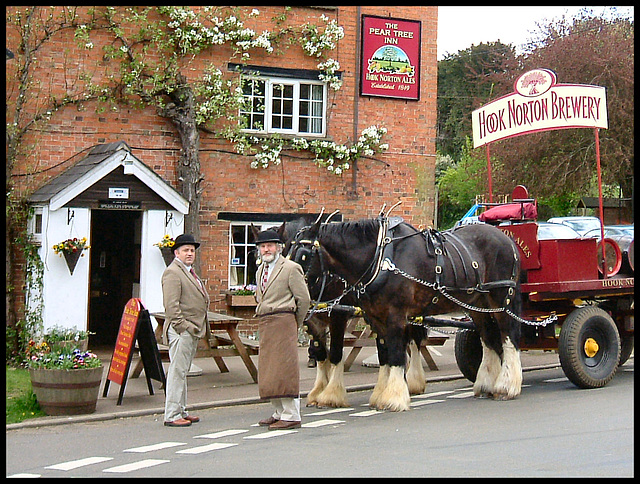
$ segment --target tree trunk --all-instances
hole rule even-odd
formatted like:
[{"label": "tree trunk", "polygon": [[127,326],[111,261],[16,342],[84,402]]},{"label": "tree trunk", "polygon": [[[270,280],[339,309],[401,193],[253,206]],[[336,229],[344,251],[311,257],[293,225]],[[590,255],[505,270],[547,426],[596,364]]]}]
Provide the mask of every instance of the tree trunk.
[{"label": "tree trunk", "polygon": [[[177,88],[169,96],[172,102],[168,103],[164,109],[162,115],[170,119],[176,127],[180,136],[181,144],[181,152],[178,171],[179,183],[181,194],[189,201],[189,213],[185,216],[184,232],[192,234],[196,240],[200,241],[200,234],[199,213],[202,190],[199,185],[203,179],[199,158],[199,133],[196,122],[194,93],[183,75],[178,74],[176,78]],[[199,262],[197,258],[196,269],[199,273]]]}]

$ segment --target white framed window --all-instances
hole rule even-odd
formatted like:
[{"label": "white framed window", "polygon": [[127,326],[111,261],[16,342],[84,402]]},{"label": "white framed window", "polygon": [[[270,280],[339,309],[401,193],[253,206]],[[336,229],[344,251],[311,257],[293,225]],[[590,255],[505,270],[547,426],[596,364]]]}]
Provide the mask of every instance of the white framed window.
[{"label": "white framed window", "polygon": [[43,225],[43,207],[35,207],[32,215],[29,217],[27,225],[27,231],[29,235],[31,242],[37,245],[41,245],[42,241]]},{"label": "white framed window", "polygon": [[326,135],[326,122],[327,84],[320,81],[306,80],[276,77],[269,77],[243,76],[242,83],[245,107],[239,112],[246,122],[245,132],[274,133],[321,137]]},{"label": "white framed window", "polygon": [[[255,276],[257,268],[257,255],[255,243],[251,228],[252,222],[231,222],[229,232],[229,274],[228,285],[230,290],[241,289],[247,286],[255,286],[256,283]],[[253,225],[260,231],[273,227],[280,227],[281,223],[253,222]]]}]

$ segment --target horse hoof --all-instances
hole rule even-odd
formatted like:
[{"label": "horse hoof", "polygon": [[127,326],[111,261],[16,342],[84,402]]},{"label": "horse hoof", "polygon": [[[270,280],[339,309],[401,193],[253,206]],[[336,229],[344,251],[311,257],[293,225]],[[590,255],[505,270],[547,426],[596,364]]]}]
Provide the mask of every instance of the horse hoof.
[{"label": "horse hoof", "polygon": [[515,397],[510,397],[508,394],[504,393],[498,393],[493,395],[494,400],[499,401],[506,401],[511,400]]},{"label": "horse hoof", "polygon": [[480,399],[489,399],[494,398],[494,396],[491,392],[487,392],[483,391],[473,395],[475,396],[473,397]]}]

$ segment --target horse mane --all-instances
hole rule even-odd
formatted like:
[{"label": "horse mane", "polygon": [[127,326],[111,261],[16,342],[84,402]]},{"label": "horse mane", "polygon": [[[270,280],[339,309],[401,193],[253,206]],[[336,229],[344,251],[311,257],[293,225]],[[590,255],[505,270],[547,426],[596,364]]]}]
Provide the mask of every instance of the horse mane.
[{"label": "horse mane", "polygon": [[368,240],[376,242],[380,225],[376,219],[360,219],[360,220],[336,223],[323,224],[320,228],[319,236],[326,242],[332,241],[345,242],[355,240],[359,242],[364,242]]}]

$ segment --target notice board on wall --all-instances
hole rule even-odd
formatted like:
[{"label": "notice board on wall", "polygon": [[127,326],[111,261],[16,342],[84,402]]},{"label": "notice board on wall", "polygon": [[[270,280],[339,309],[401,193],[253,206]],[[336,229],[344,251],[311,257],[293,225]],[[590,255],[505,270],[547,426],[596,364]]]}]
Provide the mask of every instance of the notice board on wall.
[{"label": "notice board on wall", "polygon": [[420,96],[421,52],[421,21],[362,15],[362,33],[360,95],[398,98],[408,100],[419,100]]},{"label": "notice board on wall", "polygon": [[149,314],[139,298],[132,298],[125,305],[116,342],[103,392],[103,397],[107,397],[110,381],[121,385],[117,405],[121,405],[132,358],[137,344],[143,364],[150,395],[154,394],[151,379],[155,379],[165,385],[165,376],[160,354],[158,349]]}]

